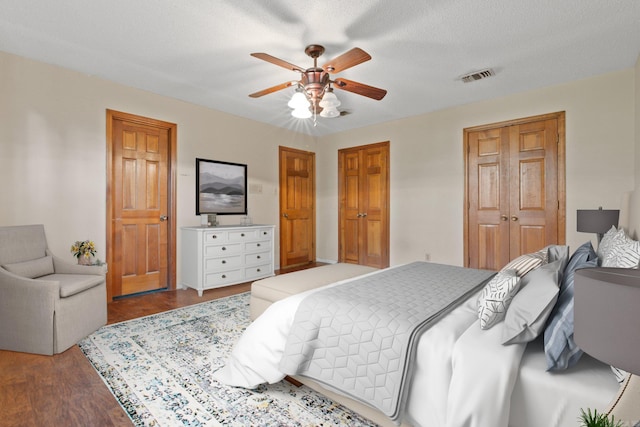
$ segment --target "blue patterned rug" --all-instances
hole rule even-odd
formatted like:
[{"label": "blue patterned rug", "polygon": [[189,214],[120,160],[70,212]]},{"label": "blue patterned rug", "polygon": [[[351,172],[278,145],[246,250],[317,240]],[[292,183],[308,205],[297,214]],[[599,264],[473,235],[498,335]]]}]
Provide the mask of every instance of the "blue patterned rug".
[{"label": "blue patterned rug", "polygon": [[249,292],[103,327],[78,344],[136,426],[370,426],[371,422],[306,387],[296,387],[285,381],[251,390],[229,387],[211,379],[210,374],[222,366],[236,341],[249,323]]}]

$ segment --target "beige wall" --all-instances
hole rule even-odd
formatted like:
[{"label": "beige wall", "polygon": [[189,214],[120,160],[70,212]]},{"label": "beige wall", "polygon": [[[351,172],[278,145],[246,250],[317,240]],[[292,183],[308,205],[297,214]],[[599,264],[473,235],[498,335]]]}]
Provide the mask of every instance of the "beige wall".
[{"label": "beige wall", "polygon": [[[635,65],[635,74],[634,89],[633,91],[635,95],[635,151],[635,189],[640,189],[640,55],[639,55]],[[634,194],[631,200],[629,226],[629,233],[636,238],[640,238],[640,190],[638,194]]]},{"label": "beige wall", "polygon": [[424,258],[427,252],[433,261],[458,265],[463,264],[463,165],[462,142],[464,128],[478,125],[566,110],[567,192],[567,243],[574,248],[590,238],[595,242],[595,236],[576,232],[576,210],[582,208],[618,208],[623,192],[631,190],[634,184],[634,94],[634,70],[630,69],[597,77],[483,102],[462,106],[321,138],[319,142],[318,169],[324,172],[318,177],[318,228],[324,238],[318,242],[317,257],[325,259],[337,259],[337,150],[344,147],[362,145],[387,140],[391,141],[391,265]]},{"label": "beige wall", "polygon": [[[459,107],[320,138],[317,142],[314,138],[124,86],[111,82],[0,52],[0,225],[44,223],[52,250],[70,259],[69,247],[73,240],[90,238],[97,242],[100,257],[105,255],[105,109],[114,109],[178,124],[178,226],[198,224],[195,209],[194,157],[200,157],[248,164],[249,184],[262,183],[263,194],[249,194],[249,211],[255,223],[278,223],[277,171],[277,146],[282,145],[317,152],[317,257],[322,260],[337,260],[337,149],[391,140],[391,264],[421,259],[429,252],[433,261],[462,265],[463,177],[462,130],[466,127],[558,111],[567,111],[567,242],[574,247],[593,236],[575,232],[575,209],[602,206],[608,208],[618,208],[622,192],[633,189],[634,179],[640,183],[640,167],[634,167],[635,147],[640,145],[638,108],[640,67],[571,83]],[[220,217],[223,223],[238,223],[239,217]]]},{"label": "beige wall", "polygon": [[[92,239],[96,242],[100,258],[105,259],[106,108],[176,123],[178,128],[177,204],[177,226],[198,225],[200,220],[195,214],[195,158],[199,157],[248,164],[249,184],[262,184],[262,194],[249,194],[248,209],[254,223],[278,224],[278,146],[283,145],[313,151],[316,145],[314,138],[161,96],[123,86],[112,82],[0,52],[0,225],[14,225],[36,223],[44,223],[50,247],[55,253],[72,261],[69,249],[74,240]],[[240,216],[220,216],[222,224],[239,223]]]}]

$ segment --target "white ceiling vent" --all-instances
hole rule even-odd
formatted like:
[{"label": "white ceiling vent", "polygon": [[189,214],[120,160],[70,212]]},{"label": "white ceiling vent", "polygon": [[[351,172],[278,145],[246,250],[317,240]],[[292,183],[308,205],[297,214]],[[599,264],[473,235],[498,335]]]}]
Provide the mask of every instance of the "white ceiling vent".
[{"label": "white ceiling vent", "polygon": [[479,71],[473,72],[463,76],[460,79],[465,83],[467,83],[486,78],[490,77],[495,75],[495,72],[491,69],[485,69]]}]

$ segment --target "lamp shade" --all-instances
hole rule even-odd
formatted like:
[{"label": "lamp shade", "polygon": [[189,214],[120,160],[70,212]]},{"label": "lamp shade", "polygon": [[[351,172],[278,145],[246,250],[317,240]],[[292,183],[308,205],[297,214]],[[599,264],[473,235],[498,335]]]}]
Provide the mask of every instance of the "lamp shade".
[{"label": "lamp shade", "polygon": [[341,103],[338,99],[336,95],[331,91],[326,91],[321,101],[319,102],[319,106],[323,108],[332,108],[330,107],[336,108],[341,105]]},{"label": "lamp shade", "polygon": [[618,227],[619,215],[619,210],[607,210],[599,209],[597,210],[577,210],[577,232],[585,232],[603,234],[607,232],[612,226]]},{"label": "lamp shade", "polygon": [[574,278],[574,338],[577,345],[588,354],[606,363],[637,375],[640,374],[640,317],[638,313],[640,306],[640,271],[636,269],[606,268],[589,268],[576,271]]},{"label": "lamp shade", "polygon": [[308,108],[310,105],[310,103],[306,96],[301,92],[297,91],[299,92],[295,92],[291,99],[288,103],[288,106],[293,109],[297,109]]},{"label": "lamp shade", "polygon": [[298,107],[300,108],[295,108],[291,113],[293,117],[301,119],[311,118],[312,114],[308,107]]}]

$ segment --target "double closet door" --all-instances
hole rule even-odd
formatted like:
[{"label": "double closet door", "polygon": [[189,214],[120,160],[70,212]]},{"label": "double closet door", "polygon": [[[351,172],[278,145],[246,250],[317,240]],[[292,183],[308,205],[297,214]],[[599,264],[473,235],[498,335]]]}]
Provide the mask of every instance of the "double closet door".
[{"label": "double closet door", "polygon": [[359,264],[380,268],[389,267],[389,141],[375,144],[338,150],[339,186],[339,262]]},{"label": "double closet door", "polygon": [[519,255],[536,251],[550,244],[564,244],[565,237],[564,112],[465,129],[464,140],[466,182],[465,201],[465,262],[467,267],[498,270]]}]

